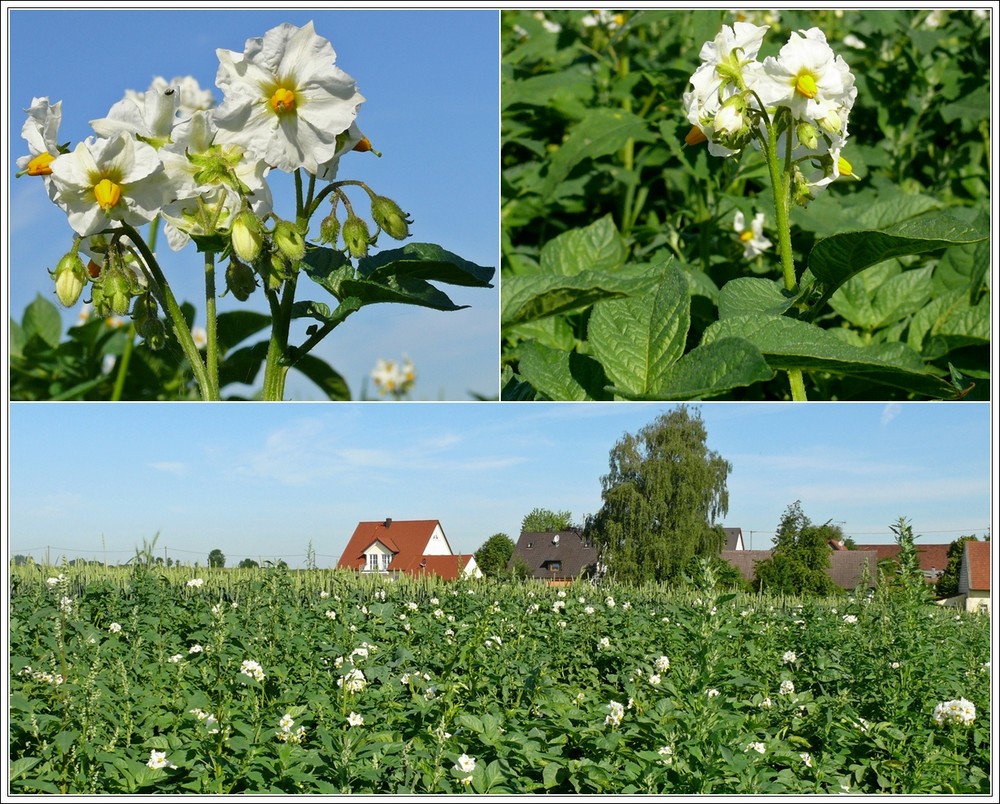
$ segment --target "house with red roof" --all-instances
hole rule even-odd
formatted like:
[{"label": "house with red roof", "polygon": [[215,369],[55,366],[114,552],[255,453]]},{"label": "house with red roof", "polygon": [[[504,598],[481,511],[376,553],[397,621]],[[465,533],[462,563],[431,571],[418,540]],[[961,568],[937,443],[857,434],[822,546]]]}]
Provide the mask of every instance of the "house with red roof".
[{"label": "house with red roof", "polygon": [[348,569],[363,573],[375,573],[385,575],[436,575],[446,580],[483,577],[473,555],[454,554],[438,520],[420,520],[398,521],[387,518],[381,521],[367,521],[359,522],[336,566],[340,569]]},{"label": "house with red roof", "polygon": [[[914,544],[921,571],[929,584],[935,584],[947,568],[949,544],[918,544]],[[897,542],[890,544],[855,544],[853,550],[873,551],[877,553],[879,563],[887,561],[897,562],[901,547]],[[835,550],[845,549],[842,545],[838,546],[832,545]]]},{"label": "house with red roof", "polygon": [[962,560],[960,567],[958,587],[959,595],[963,599],[965,611],[980,611],[991,612],[991,541],[966,541],[964,545]]}]

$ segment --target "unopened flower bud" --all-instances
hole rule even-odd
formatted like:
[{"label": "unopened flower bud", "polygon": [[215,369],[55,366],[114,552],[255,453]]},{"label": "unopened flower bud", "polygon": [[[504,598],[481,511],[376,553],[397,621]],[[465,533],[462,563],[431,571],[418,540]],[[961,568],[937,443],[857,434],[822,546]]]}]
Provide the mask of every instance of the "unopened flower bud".
[{"label": "unopened flower bud", "polygon": [[55,269],[51,274],[55,281],[56,294],[63,306],[69,307],[76,303],[80,296],[88,278],[87,270],[77,253],[73,251],[68,253],[61,258]]},{"label": "unopened flower bud", "polygon": [[164,324],[156,315],[151,315],[144,318],[138,332],[152,351],[158,351],[162,349],[166,342],[166,329]]},{"label": "unopened flower bud", "polygon": [[253,292],[257,286],[253,270],[250,266],[232,257],[225,274],[228,290],[240,301],[245,301]]},{"label": "unopened flower bud", "polygon": [[843,123],[841,116],[835,109],[830,109],[823,118],[818,118],[816,121],[822,129],[832,134],[841,134]]},{"label": "unopened flower bud", "polygon": [[799,140],[805,147],[811,150],[815,150],[818,145],[818,135],[816,130],[811,124],[803,122],[797,126],[796,133]]},{"label": "unopened flower bud", "polygon": [[263,239],[262,227],[258,218],[251,212],[247,210],[240,213],[232,224],[231,239],[233,252],[244,262],[253,263],[259,255],[262,247]]},{"label": "unopened flower bud", "polygon": [[323,219],[320,225],[320,232],[319,239],[322,243],[334,245],[339,237],[340,229],[340,223],[335,214],[331,212],[332,213]]},{"label": "unopened flower bud", "polygon": [[371,209],[373,218],[377,225],[394,239],[401,240],[409,236],[409,226],[412,222],[394,201],[384,196],[377,196],[373,199]]},{"label": "unopened flower bud", "polygon": [[714,120],[714,124],[717,134],[722,136],[731,135],[738,135],[744,127],[744,116],[741,110],[737,104],[726,104],[721,107]]},{"label": "unopened flower bud", "polygon": [[345,244],[351,255],[356,258],[361,258],[367,256],[370,239],[369,230],[365,221],[356,215],[350,215],[344,223],[342,232]]},{"label": "unopened flower bud", "polygon": [[294,223],[282,220],[276,226],[272,237],[275,246],[285,259],[293,263],[300,261],[305,256],[305,239]]},{"label": "unopened flower bud", "polygon": [[[134,282],[131,272],[120,266],[112,266],[105,274],[101,282],[103,295],[110,315],[123,316],[127,314],[131,304]],[[107,313],[102,317],[108,317]]]}]

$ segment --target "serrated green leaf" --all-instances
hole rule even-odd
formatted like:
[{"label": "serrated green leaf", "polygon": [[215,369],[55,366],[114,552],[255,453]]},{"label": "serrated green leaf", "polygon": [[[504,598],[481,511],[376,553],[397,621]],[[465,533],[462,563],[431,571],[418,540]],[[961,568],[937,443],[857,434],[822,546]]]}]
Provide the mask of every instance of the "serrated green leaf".
[{"label": "serrated green leaf", "polygon": [[539,256],[541,272],[547,274],[559,274],[569,276],[587,271],[598,272],[608,272],[618,269],[624,264],[627,252],[624,240],[619,233],[610,214],[606,215],[588,226],[564,232],[543,246]]},{"label": "serrated green leaf", "polygon": [[501,320],[504,328],[561,313],[584,308],[604,299],[619,298],[641,292],[657,283],[656,277],[644,269],[637,271],[624,268],[612,274],[587,271],[571,276],[554,275],[541,273],[516,276],[505,276],[502,281],[502,301]]},{"label": "serrated green leaf", "polygon": [[401,248],[383,251],[359,261],[357,274],[373,281],[387,284],[393,276],[404,276],[431,281],[436,281],[460,286],[488,288],[493,287],[490,283],[496,268],[478,265],[446,250],[437,244],[425,243],[409,243]]},{"label": "serrated green leaf", "polygon": [[985,298],[975,306],[970,305],[968,295],[963,289],[958,288],[932,300],[916,313],[910,323],[907,339],[909,345],[923,354],[926,359],[937,359],[952,349],[965,345],[990,343],[990,313],[989,299]]},{"label": "serrated green leaf", "polygon": [[795,296],[786,292],[780,282],[761,278],[740,277],[727,282],[719,292],[719,319],[747,314],[760,313],[772,315],[783,315],[795,303]]},{"label": "serrated green leaf", "polygon": [[648,130],[643,119],[623,109],[598,108],[590,110],[581,121],[574,126],[566,140],[555,153],[549,163],[549,170],[542,188],[542,196],[548,196],[567,178],[574,167],[585,159],[601,157],[619,151],[629,139],[636,141],[652,141],[652,135]]},{"label": "serrated green leaf", "polygon": [[[873,330],[885,327],[921,309],[932,296],[933,268],[929,266],[904,272],[897,264],[886,264],[889,270],[883,271],[882,264],[851,278],[830,298],[830,306],[848,320],[866,330]],[[878,272],[878,281],[872,281],[872,272]]]},{"label": "serrated green leaf", "polygon": [[650,292],[625,298],[605,301],[595,304],[588,326],[588,340],[590,348],[615,386],[638,396],[644,396],[662,385],[671,365],[682,356],[690,321],[690,297],[686,278],[678,268],[670,267],[657,287]]},{"label": "serrated green leaf", "polygon": [[611,396],[604,390],[607,378],[600,364],[590,356],[550,348],[537,343],[527,342],[519,345],[519,374],[539,392],[553,401],[609,400]]},{"label": "serrated green leaf", "polygon": [[10,762],[8,780],[11,782],[15,781],[28,772],[32,768],[36,766],[42,759],[38,757],[24,757]]},{"label": "serrated green leaf", "polygon": [[695,400],[714,397],[733,389],[772,379],[775,373],[768,365],[758,349],[751,343],[740,338],[727,337],[697,347],[671,366],[663,378],[662,384],[643,397],[630,395],[622,389],[614,388],[615,393],[630,399]]},{"label": "serrated green leaf", "polygon": [[62,328],[62,321],[58,308],[39,293],[25,310],[22,320],[23,333],[26,341],[36,337],[52,347],[58,347],[61,338]]},{"label": "serrated green leaf", "polygon": [[935,397],[947,397],[951,391],[949,386],[926,367],[918,354],[901,342],[862,348],[846,343],[834,334],[808,323],[786,317],[747,315],[722,320],[709,326],[703,336],[702,345],[727,337],[745,338],[756,346],[772,368],[787,370],[823,371],[856,376]]}]

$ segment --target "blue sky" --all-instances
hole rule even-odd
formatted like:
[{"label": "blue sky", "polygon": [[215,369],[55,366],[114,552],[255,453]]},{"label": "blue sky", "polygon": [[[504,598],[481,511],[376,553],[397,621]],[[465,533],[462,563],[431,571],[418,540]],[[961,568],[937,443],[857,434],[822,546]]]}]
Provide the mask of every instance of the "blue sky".
[{"label": "blue sky", "polygon": [[[499,228],[498,15],[496,11],[344,10],[315,9],[263,10],[84,11],[32,9],[9,12],[7,109],[10,146],[6,166],[10,179],[4,240],[9,253],[7,282],[9,311],[17,320],[38,292],[55,302],[48,271],[69,248],[72,233],[61,211],[49,202],[38,179],[14,178],[16,158],[28,152],[21,135],[26,109],[36,95],[64,101],[59,141],[75,143],[93,134],[88,121],[103,117],[128,89],[145,90],[154,76],[173,77],[191,74],[221,102],[221,93],[214,85],[218,64],[217,47],[242,52],[246,41],[285,21],[300,26],[313,19],[317,34],[332,41],[339,66],[354,78],[366,100],[359,111],[358,123],[383,155],[351,154],[342,160],[339,178],[359,178],[398,202],[414,219],[411,242],[434,242],[480,265],[498,266]],[[315,351],[343,374],[356,399],[377,358],[400,359],[407,352],[417,369],[414,399],[468,400],[470,392],[491,396],[498,395],[498,290],[445,288],[455,303],[471,305],[470,309],[447,313],[400,305],[376,305],[354,315]],[[200,257],[191,246],[175,255],[162,240],[157,252],[177,297],[205,310]],[[293,215],[289,176],[272,173],[276,213]],[[300,375],[289,378],[286,399],[319,399],[319,391]],[[244,306],[228,296],[220,301],[220,311]],[[252,309],[267,310],[260,291],[251,298]],[[63,315],[67,325],[75,320],[83,301]],[[313,294],[297,296],[325,301],[328,295],[318,287]],[[384,236],[383,249],[400,245]]]},{"label": "blue sky", "polygon": [[[117,563],[132,556],[137,546],[159,534],[158,548],[179,560],[204,563],[210,549],[219,547],[232,565],[243,557],[284,557],[293,567],[301,564],[311,540],[321,566],[334,565],[359,519],[439,519],[455,552],[473,552],[496,531],[517,537],[522,517],[536,507],[570,511],[578,522],[599,509],[610,449],[625,432],[635,432],[671,407],[663,404],[426,403],[396,404],[14,404],[9,407],[9,555],[30,552],[38,557],[95,557]],[[731,462],[729,513],[722,524],[742,528],[749,547],[766,548],[786,507],[797,500],[813,522],[841,522],[846,534],[863,543],[891,543],[889,525],[906,516],[923,542],[947,542],[969,532],[983,537],[991,522],[989,406],[985,404],[711,403],[700,405],[710,447]]]}]

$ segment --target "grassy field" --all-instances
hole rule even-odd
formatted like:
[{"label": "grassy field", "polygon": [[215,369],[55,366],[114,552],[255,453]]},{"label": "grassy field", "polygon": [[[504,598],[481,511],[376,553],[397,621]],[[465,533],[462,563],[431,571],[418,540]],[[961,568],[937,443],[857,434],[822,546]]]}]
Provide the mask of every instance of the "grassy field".
[{"label": "grassy field", "polygon": [[810,600],[647,587],[578,585],[560,590],[529,584],[386,580],[330,570],[54,567],[10,568],[10,793],[574,793],[989,793],[990,789],[990,627],[988,617],[908,603],[888,593]]}]

